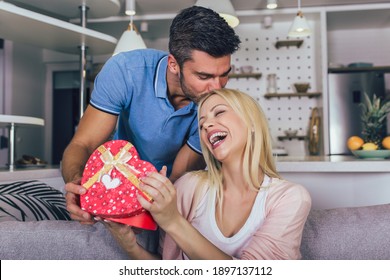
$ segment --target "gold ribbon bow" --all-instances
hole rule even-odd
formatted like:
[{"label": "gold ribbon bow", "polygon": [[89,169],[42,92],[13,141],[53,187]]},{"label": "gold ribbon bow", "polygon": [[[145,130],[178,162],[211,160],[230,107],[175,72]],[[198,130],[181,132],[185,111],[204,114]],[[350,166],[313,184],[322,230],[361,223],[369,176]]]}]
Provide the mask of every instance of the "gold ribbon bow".
[{"label": "gold ribbon bow", "polygon": [[[142,192],[139,187],[139,180],[136,175],[142,173],[134,168],[135,167],[126,163],[133,157],[129,151],[133,146],[131,143],[127,143],[121,150],[120,152],[113,156],[111,152],[104,147],[103,145],[98,148],[98,150],[101,154],[100,158],[104,164],[104,165],[99,171],[89,178],[87,182],[82,185],[88,189],[97,181],[100,181],[101,176],[110,172],[114,167],[121,173],[136,187]],[[143,192],[150,200],[151,198],[147,193]]]}]

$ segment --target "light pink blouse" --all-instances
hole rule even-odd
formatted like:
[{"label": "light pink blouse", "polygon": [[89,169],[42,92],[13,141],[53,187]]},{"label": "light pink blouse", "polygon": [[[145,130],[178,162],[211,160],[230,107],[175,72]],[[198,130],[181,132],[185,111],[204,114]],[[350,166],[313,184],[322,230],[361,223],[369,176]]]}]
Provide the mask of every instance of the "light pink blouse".
[{"label": "light pink blouse", "polygon": [[[309,193],[303,186],[283,180],[275,178],[271,178],[270,184],[265,188],[268,188],[265,203],[263,210],[259,209],[259,215],[263,215],[264,219],[259,227],[253,234],[249,242],[240,251],[240,256],[231,256],[236,259],[245,259],[249,260],[258,259],[270,260],[275,259],[298,259],[301,257],[299,249],[301,242],[303,228],[311,207],[311,199]],[[204,204],[203,202],[209,198],[208,186],[204,186],[196,189],[198,178],[190,172],[176,181],[175,185],[177,189],[178,208],[182,215],[191,223],[197,217],[200,205]],[[162,233],[162,237],[161,242],[163,259],[186,259],[185,255],[168,234]],[[209,215],[215,215],[215,213],[209,213]],[[220,248],[223,252],[225,248]]]}]

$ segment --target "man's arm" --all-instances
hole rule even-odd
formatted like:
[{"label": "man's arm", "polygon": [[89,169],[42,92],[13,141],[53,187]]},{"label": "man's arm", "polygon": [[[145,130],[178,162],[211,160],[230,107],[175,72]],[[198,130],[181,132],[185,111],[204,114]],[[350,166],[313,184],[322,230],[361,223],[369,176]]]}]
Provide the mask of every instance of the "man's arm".
[{"label": "man's arm", "polygon": [[169,178],[171,181],[173,183],[186,172],[194,170],[199,170],[204,169],[206,165],[204,161],[204,159],[202,155],[197,153],[193,150],[186,144],[180,149],[180,150],[177,155],[173,164],[172,170],[171,174]]},{"label": "man's arm", "polygon": [[112,132],[116,126],[117,116],[103,112],[91,106],[88,106],[81,120],[74,136],[64,152],[62,160],[62,175],[65,182],[67,208],[71,215],[72,219],[83,221],[88,221],[92,218],[89,214],[81,210],[79,206],[79,199],[78,195],[86,191],[80,184],[80,179],[81,179],[84,167],[91,153],[100,145],[107,141]]}]

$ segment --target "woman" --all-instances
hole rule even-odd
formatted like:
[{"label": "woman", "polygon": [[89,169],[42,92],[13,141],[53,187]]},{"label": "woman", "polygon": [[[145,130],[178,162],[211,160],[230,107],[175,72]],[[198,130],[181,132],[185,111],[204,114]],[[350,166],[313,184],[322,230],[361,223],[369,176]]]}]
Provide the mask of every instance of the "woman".
[{"label": "woman", "polygon": [[[161,243],[163,259],[300,259],[299,251],[303,228],[311,206],[311,199],[305,187],[280,179],[274,164],[268,125],[265,116],[258,103],[248,95],[238,91],[226,89],[213,90],[202,98],[198,107],[198,116],[202,150],[207,164],[208,170],[187,173],[175,182],[174,187],[165,176],[165,168],[159,173],[153,173],[143,179],[142,189],[152,196],[154,200],[152,204],[139,197],[140,202],[145,209],[149,210],[165,234]],[[147,252],[135,242],[134,234],[130,228],[109,223],[110,230],[132,258],[159,258]]]}]

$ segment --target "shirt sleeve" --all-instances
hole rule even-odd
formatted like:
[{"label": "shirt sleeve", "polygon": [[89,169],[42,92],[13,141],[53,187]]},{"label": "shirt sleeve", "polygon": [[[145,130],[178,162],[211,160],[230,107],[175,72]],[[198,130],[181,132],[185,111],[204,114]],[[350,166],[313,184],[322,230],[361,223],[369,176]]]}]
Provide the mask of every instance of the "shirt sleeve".
[{"label": "shirt sleeve", "polygon": [[111,114],[119,115],[124,107],[126,107],[131,99],[131,94],[133,90],[132,79],[125,67],[125,58],[120,53],[107,61],[95,79],[94,86],[90,101],[91,105],[98,109]]},{"label": "shirt sleeve", "polygon": [[311,198],[308,192],[303,186],[289,182],[277,179],[272,179],[277,183],[271,185],[267,196],[265,207],[265,212],[266,216],[264,222],[256,232],[246,248],[242,252],[240,258],[249,260],[254,259],[274,260],[275,259],[301,259],[300,247],[304,225],[311,208]]}]

